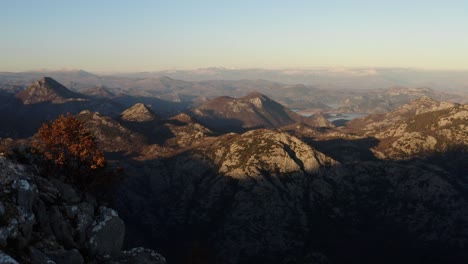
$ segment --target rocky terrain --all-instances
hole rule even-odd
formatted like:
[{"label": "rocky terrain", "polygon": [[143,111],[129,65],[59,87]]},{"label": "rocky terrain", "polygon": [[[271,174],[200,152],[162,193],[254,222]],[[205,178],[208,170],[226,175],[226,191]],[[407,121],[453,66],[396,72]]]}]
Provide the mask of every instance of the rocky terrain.
[{"label": "rocky terrain", "polygon": [[99,204],[91,194],[84,193],[65,183],[55,178],[45,178],[37,175],[33,167],[19,164],[0,156],[0,197],[0,262],[12,264],[19,263],[74,263],[166,263],[164,257],[151,250],[140,248],[135,248],[122,251],[125,232],[125,224],[115,210]]},{"label": "rocky terrain", "polygon": [[417,156],[428,156],[436,152],[441,153],[457,148],[463,147],[464,149],[468,144],[468,105],[463,105],[437,101],[427,97],[422,97],[387,114],[372,116],[351,121],[348,125],[349,128],[357,130],[367,136],[372,136],[379,140],[379,144],[374,148],[375,154],[380,158],[403,159],[408,159]]},{"label": "rocky terrain", "polygon": [[[365,98],[358,93],[347,91],[355,98],[344,103],[357,109],[381,109],[375,112],[392,111],[352,120],[344,126],[334,127],[320,111],[311,117],[303,117],[261,92],[201,99],[194,104],[198,92],[220,86],[231,95],[247,90],[252,81],[204,81],[195,84],[170,78],[158,78],[158,86],[152,91],[145,90],[152,82],[144,78],[124,95],[120,89],[93,86],[78,101],[54,92],[52,80],[44,79],[30,86],[48,91],[43,102],[25,103],[8,91],[1,95],[1,135],[12,137],[0,140],[0,151],[10,156],[21,155],[10,150],[20,145],[26,145],[41,123],[69,111],[83,121],[111,163],[120,166],[127,175],[108,193],[97,199],[55,178],[37,175],[35,166],[21,165],[6,158],[0,158],[0,260],[13,262],[54,263],[164,263],[164,259],[152,250],[157,250],[171,263],[466,263],[468,259],[468,183],[467,179],[468,107],[464,104],[440,101],[423,95],[446,96],[429,89],[395,88],[368,93]],[[305,100],[315,92],[319,101],[330,96],[319,89],[289,84],[289,97],[302,90]],[[270,92],[286,87],[258,79],[253,82]],[[99,76],[82,74],[84,79],[95,80]],[[75,88],[85,90],[91,86],[73,84]],[[334,94],[333,101],[345,97]]]},{"label": "rocky terrain", "polygon": [[[403,162],[379,160],[346,162],[342,164],[311,147],[302,141],[283,132],[268,130],[254,130],[240,135],[230,134],[215,138],[191,151],[160,159],[143,161],[129,169],[131,176],[120,191],[117,207],[124,217],[141,228],[134,229],[128,243],[143,242],[146,246],[160,248],[164,254],[177,263],[308,263],[412,263],[419,262],[436,263],[466,260],[465,245],[468,239],[468,200],[465,180],[437,165],[423,162]],[[171,243],[162,245],[162,241]]]},{"label": "rocky terrain", "polygon": [[130,108],[122,112],[121,117],[122,120],[132,122],[142,122],[153,121],[157,119],[157,116],[147,107],[143,104],[142,103],[138,103],[136,104]]},{"label": "rocky terrain", "polygon": [[93,135],[97,140],[100,148],[108,152],[121,152],[125,153],[138,151],[146,144],[146,138],[140,134],[127,128],[112,118],[104,116],[96,112],[92,112],[88,110],[84,110],[77,115],[77,118],[85,123],[87,128],[92,131]]},{"label": "rocky terrain", "polygon": [[79,100],[84,100],[80,95],[71,91],[53,79],[49,77],[44,77],[30,86],[25,90],[18,93],[16,96],[18,98],[25,104],[35,104],[44,102],[59,103],[64,103],[68,101]]},{"label": "rocky terrain", "polygon": [[300,122],[313,126],[333,127],[333,125],[322,118],[306,117],[297,114],[264,95],[259,93],[251,93],[248,95],[237,99],[230,97],[219,97],[209,101],[196,108],[190,110],[189,114],[206,126],[210,128],[225,131],[243,131],[255,128],[271,128],[280,127]]}]

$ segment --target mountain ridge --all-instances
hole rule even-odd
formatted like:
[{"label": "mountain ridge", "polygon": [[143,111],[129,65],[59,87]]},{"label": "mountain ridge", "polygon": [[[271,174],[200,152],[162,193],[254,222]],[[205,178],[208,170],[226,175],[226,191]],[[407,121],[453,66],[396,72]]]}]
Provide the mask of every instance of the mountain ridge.
[{"label": "mountain ridge", "polygon": [[[243,97],[237,98],[226,96],[218,97],[203,104],[189,111],[189,115],[203,123],[209,127],[215,128],[229,127],[235,131],[239,131],[257,128],[278,128],[300,122],[313,126],[317,124],[313,117],[305,117],[293,112],[260,92],[253,92]],[[325,124],[328,127],[335,127],[329,122]],[[323,124],[323,120],[320,120],[319,124]]]},{"label": "mountain ridge", "polygon": [[25,104],[33,104],[45,102],[62,103],[73,100],[84,100],[83,96],[70,90],[61,84],[50,77],[44,77],[29,86],[27,89],[16,94],[16,98],[18,98]]}]

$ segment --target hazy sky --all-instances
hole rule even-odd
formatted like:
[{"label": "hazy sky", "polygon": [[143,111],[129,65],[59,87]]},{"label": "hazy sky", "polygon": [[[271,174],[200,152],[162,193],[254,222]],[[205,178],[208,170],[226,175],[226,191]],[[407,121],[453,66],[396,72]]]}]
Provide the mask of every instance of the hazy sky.
[{"label": "hazy sky", "polygon": [[296,68],[341,66],[402,67],[449,69],[468,69],[468,1],[370,0],[366,1],[352,0],[296,1],[292,0],[244,1],[169,0],[165,1],[71,0],[0,0],[0,71],[17,71],[44,68],[79,68],[92,71],[146,71],[166,69],[186,69],[215,66],[243,68]]}]

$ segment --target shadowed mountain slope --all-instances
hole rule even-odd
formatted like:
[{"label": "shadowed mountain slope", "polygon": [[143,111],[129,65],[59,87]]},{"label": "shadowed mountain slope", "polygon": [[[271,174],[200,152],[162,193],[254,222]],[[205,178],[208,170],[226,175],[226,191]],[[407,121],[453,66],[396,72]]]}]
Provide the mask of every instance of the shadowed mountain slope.
[{"label": "shadowed mountain slope", "polygon": [[191,110],[189,114],[205,125],[213,129],[237,131],[243,131],[256,128],[276,128],[300,122],[313,126],[317,125],[325,125],[328,127],[334,127],[331,123],[323,122],[323,119],[317,121],[312,117],[305,117],[293,112],[265,95],[256,92],[240,98],[234,98],[225,96],[216,98],[203,104],[200,106]]}]

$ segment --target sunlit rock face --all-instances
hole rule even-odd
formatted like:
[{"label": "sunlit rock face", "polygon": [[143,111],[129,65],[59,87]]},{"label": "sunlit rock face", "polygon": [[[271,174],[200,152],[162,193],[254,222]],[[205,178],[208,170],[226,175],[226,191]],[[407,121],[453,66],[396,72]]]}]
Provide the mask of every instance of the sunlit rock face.
[{"label": "sunlit rock face", "polygon": [[128,109],[123,112],[122,112],[121,116],[122,120],[126,121],[139,122],[143,122],[152,121],[158,119],[156,116],[148,107],[141,103],[138,103]]}]

